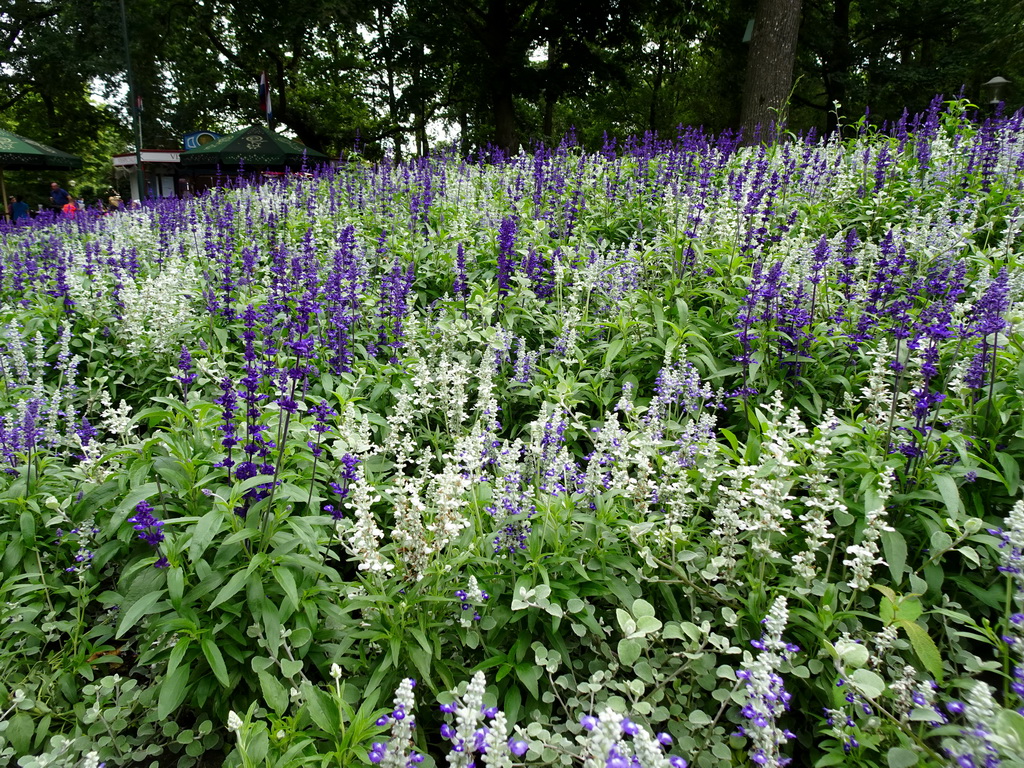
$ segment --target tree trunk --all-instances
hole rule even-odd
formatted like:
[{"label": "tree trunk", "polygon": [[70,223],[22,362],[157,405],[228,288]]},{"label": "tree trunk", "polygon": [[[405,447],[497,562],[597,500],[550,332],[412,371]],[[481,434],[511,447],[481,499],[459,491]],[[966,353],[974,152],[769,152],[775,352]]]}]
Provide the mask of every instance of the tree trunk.
[{"label": "tree trunk", "polygon": [[514,100],[511,88],[498,86],[492,91],[493,105],[493,114],[495,125],[495,143],[510,156],[518,152],[519,144],[516,132],[516,120]]},{"label": "tree trunk", "polygon": [[665,70],[665,53],[666,37],[661,35],[655,57],[656,61],[654,74],[651,87],[651,99],[649,107],[649,112],[648,127],[651,132],[657,131],[658,127],[658,106],[659,98],[663,83]]},{"label": "tree trunk", "polygon": [[774,139],[780,125],[785,122],[785,110],[792,84],[802,0],[758,0],[754,27],[747,64],[741,118],[745,141],[750,144],[757,137],[762,141]]},{"label": "tree trunk", "polygon": [[519,21],[519,17],[508,6],[505,0],[490,0],[487,4],[483,40],[489,59],[487,68],[490,82],[484,86],[489,90],[495,133],[495,143],[510,156],[516,154],[519,148],[516,126],[513,73],[516,60],[512,50],[513,26]]},{"label": "tree trunk", "polygon": [[560,64],[558,57],[557,42],[553,39],[548,39],[547,52],[546,76],[547,82],[544,92],[544,110],[542,124],[542,134],[548,146],[554,146],[554,116],[555,108],[559,95],[555,82]]},{"label": "tree trunk", "polygon": [[852,62],[852,55],[850,37],[850,0],[834,0],[833,27],[833,37],[831,55],[825,76],[825,88],[828,101],[827,132],[831,134],[838,126],[838,116],[834,105],[839,102],[841,114],[843,108],[847,108],[847,83]]}]

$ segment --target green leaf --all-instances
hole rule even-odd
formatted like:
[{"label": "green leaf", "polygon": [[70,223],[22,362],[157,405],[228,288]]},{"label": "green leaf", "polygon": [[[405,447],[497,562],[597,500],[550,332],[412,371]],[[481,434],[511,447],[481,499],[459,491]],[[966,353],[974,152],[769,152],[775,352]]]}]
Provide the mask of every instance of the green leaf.
[{"label": "green leaf", "polygon": [[167,673],[168,677],[178,668],[191,644],[191,639],[188,637],[181,637],[175,644],[171,651],[168,662]]},{"label": "green leaf", "polygon": [[17,753],[26,754],[30,751],[35,726],[31,716],[24,712],[19,712],[10,719],[3,734]]},{"label": "green leaf", "polygon": [[876,673],[868,669],[861,668],[856,670],[850,674],[849,679],[859,691],[869,698],[874,699],[882,695],[885,690],[886,686],[884,679]]},{"label": "green leaf", "polygon": [[662,627],[662,623],[656,618],[652,616],[642,616],[637,619],[637,626],[635,632],[638,635],[644,636],[658,631]]},{"label": "green leaf", "polygon": [[997,732],[1000,736],[1008,737],[1011,743],[1015,742],[1014,748],[1019,753],[1024,750],[1024,715],[1014,710],[1002,709],[996,714]]},{"label": "green leaf", "polygon": [[177,710],[185,698],[188,689],[189,677],[189,666],[179,666],[174,672],[165,677],[160,684],[156,716],[158,720],[164,720]]},{"label": "green leaf", "polygon": [[281,715],[286,711],[289,703],[289,695],[287,689],[275,676],[261,670],[258,674],[260,685],[264,698],[267,704],[276,714]]},{"label": "green leaf", "polygon": [[632,614],[638,619],[645,616],[650,617],[655,617],[655,609],[648,601],[638,598],[633,603],[631,610]]},{"label": "green leaf", "polygon": [[913,621],[900,620],[896,623],[904,629],[918,658],[939,684],[943,683],[943,666],[940,652],[934,642],[925,629]]},{"label": "green leaf", "polygon": [[222,655],[218,647],[212,637],[206,636],[201,639],[201,648],[216,678],[225,688],[230,687],[230,681],[225,663]]},{"label": "green leaf", "polygon": [[881,533],[881,540],[886,561],[893,579],[893,584],[898,586],[902,580],[908,553],[906,542],[902,534],[894,529]]},{"label": "green leaf", "polygon": [[215,536],[221,531],[225,515],[219,510],[211,510],[200,518],[192,529],[191,540],[188,552],[189,559],[194,565],[203,555]]},{"label": "green leaf", "polygon": [[834,648],[845,665],[857,668],[864,667],[868,662],[870,656],[869,651],[863,644],[854,642],[847,639],[839,639]]},{"label": "green leaf", "polygon": [[419,674],[422,681],[429,685],[432,678],[431,671],[432,652],[424,649],[416,645],[410,644],[408,647],[408,654]]},{"label": "green leaf", "polygon": [[159,487],[157,483],[147,483],[136,488],[129,493],[115,509],[110,518],[108,530],[114,533],[134,510],[135,506],[140,502],[148,499],[159,492]]},{"label": "green leaf", "polygon": [[184,591],[184,575],[180,566],[174,566],[167,570],[168,595],[173,605],[181,602]]},{"label": "green leaf", "polygon": [[275,579],[281,587],[291,604],[293,610],[298,609],[299,605],[299,598],[294,575],[288,567],[284,566],[273,566],[272,573]]},{"label": "green leaf", "polygon": [[952,538],[945,531],[937,530],[932,533],[930,537],[930,545],[932,553],[937,554],[945,551],[949,549],[953,542]]},{"label": "green leaf", "polygon": [[535,699],[539,699],[539,693],[538,682],[543,672],[541,667],[531,664],[521,664],[516,666],[516,675]]},{"label": "green leaf", "polygon": [[896,619],[913,622],[921,616],[923,612],[923,607],[921,603],[917,598],[909,597],[903,597],[898,605],[896,612]]},{"label": "green leaf", "polygon": [[1020,468],[1016,457],[1004,452],[997,452],[996,457],[1000,464],[1003,471],[1004,482],[1008,493],[1011,497],[1017,495],[1020,482]]},{"label": "green leaf", "polygon": [[338,733],[340,726],[340,717],[337,704],[332,697],[308,682],[303,682],[302,687],[306,706],[313,722],[332,738]]},{"label": "green leaf", "polygon": [[618,642],[617,653],[620,663],[626,667],[631,667],[640,657],[642,650],[642,646],[640,641],[634,638],[623,638]]},{"label": "green leaf", "polygon": [[121,638],[127,630],[134,628],[141,618],[155,611],[158,607],[159,602],[166,589],[162,588],[144,595],[125,609],[121,617],[115,637]]},{"label": "green leaf", "polygon": [[212,610],[222,603],[228,600],[238,593],[245,585],[249,572],[248,570],[242,570],[235,573],[224,587],[220,591],[215,599],[209,605],[208,610]]},{"label": "green leaf", "polygon": [[948,515],[955,520],[961,519],[960,518],[963,507],[960,497],[959,490],[953,477],[948,474],[934,474],[933,478],[939,491],[947,510]]},{"label": "green leaf", "polygon": [[509,722],[515,722],[520,712],[522,701],[522,694],[518,687],[513,685],[508,687],[503,704],[503,710],[507,717]]},{"label": "green leaf", "polygon": [[636,630],[636,623],[632,617],[624,610],[620,608],[616,608],[616,617],[621,630],[627,636],[634,634]]},{"label": "green leaf", "polygon": [[887,760],[889,768],[911,768],[919,764],[919,758],[918,754],[909,749],[901,747],[893,747],[888,750],[887,756]]},{"label": "green leaf", "polygon": [[885,626],[891,624],[895,618],[895,606],[893,601],[887,597],[882,597],[879,606],[879,616]]},{"label": "green leaf", "polygon": [[108,480],[108,481],[94,488],[87,493],[77,507],[78,513],[84,517],[93,516],[96,511],[103,507],[109,506],[111,501],[119,494],[119,488],[118,483],[114,480]]},{"label": "green leaf", "polygon": [[610,368],[611,364],[624,346],[625,340],[621,338],[617,338],[610,341],[604,358],[603,367],[605,369]]},{"label": "green leaf", "polygon": [[285,677],[290,679],[293,678],[301,672],[304,663],[300,660],[283,659],[280,662],[282,673]]},{"label": "green leaf", "polygon": [[26,510],[21,513],[20,518],[20,525],[22,540],[27,547],[33,547],[35,542],[36,530],[35,514]]},{"label": "green leaf", "polygon": [[688,717],[689,722],[695,725],[702,726],[710,724],[712,722],[712,718],[706,713],[699,709],[690,710]]}]

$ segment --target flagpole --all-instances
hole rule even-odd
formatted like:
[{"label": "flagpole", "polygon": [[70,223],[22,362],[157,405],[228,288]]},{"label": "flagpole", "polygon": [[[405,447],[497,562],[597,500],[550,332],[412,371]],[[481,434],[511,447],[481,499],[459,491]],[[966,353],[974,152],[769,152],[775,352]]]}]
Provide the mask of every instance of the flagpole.
[{"label": "flagpole", "polygon": [[145,192],[141,150],[142,146],[141,115],[138,106],[138,98],[135,92],[132,70],[130,48],[125,6],[124,0],[120,0],[121,21],[126,62],[126,68],[128,91],[129,110],[133,118],[133,124],[136,140],[136,171],[138,194],[137,202],[144,198]]}]

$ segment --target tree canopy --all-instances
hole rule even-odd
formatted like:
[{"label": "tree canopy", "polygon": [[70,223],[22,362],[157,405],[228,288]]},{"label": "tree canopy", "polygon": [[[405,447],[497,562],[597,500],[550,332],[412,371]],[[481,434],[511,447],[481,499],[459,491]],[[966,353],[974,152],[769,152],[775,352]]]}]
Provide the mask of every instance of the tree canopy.
[{"label": "tree canopy", "polygon": [[[574,0],[366,0],[126,0],[126,14],[136,92],[143,98],[142,129],[144,146],[178,146],[183,134],[194,130],[221,130],[263,120],[256,94],[261,71],[269,74],[275,123],[308,145],[335,155],[355,151],[371,156],[425,152],[442,135],[458,140],[464,153],[493,144],[510,151],[537,142],[553,143],[573,126],[582,141],[596,145],[604,135],[674,131],[679,124],[701,124],[715,131],[740,125],[744,92],[752,93],[750,72],[775,76],[782,64],[762,58],[758,28],[748,43],[744,35],[753,19],[782,6],[782,0],[595,0],[585,6]],[[873,120],[897,120],[904,109],[922,110],[936,94],[981,99],[980,85],[996,74],[1018,82],[1024,74],[1021,39],[1024,16],[1020,0],[998,0],[998,13],[980,0],[785,0],[791,15],[797,9],[798,25],[788,24],[795,57],[786,85],[789,129],[833,129],[841,118],[855,121],[869,106]],[[11,0],[0,14],[0,37],[10,52],[0,73],[0,124],[78,154],[105,153],[132,143],[120,6],[115,0]]]}]

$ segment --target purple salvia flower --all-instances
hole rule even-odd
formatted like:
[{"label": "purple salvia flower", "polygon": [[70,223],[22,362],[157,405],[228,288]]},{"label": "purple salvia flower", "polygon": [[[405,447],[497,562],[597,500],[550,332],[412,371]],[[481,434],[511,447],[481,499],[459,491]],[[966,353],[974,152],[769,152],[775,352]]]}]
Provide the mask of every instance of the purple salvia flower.
[{"label": "purple salvia flower", "polygon": [[508,294],[515,263],[516,223],[514,217],[506,217],[502,222],[499,228],[498,241],[497,273],[499,302],[503,300]]},{"label": "purple salvia flower", "polygon": [[[161,544],[165,538],[162,530],[164,523],[153,515],[153,508],[144,500],[135,505],[135,515],[127,520],[138,533],[138,538],[144,541],[152,547],[159,553]],[[169,564],[165,556],[160,556],[154,564],[156,568],[168,567]]]}]

